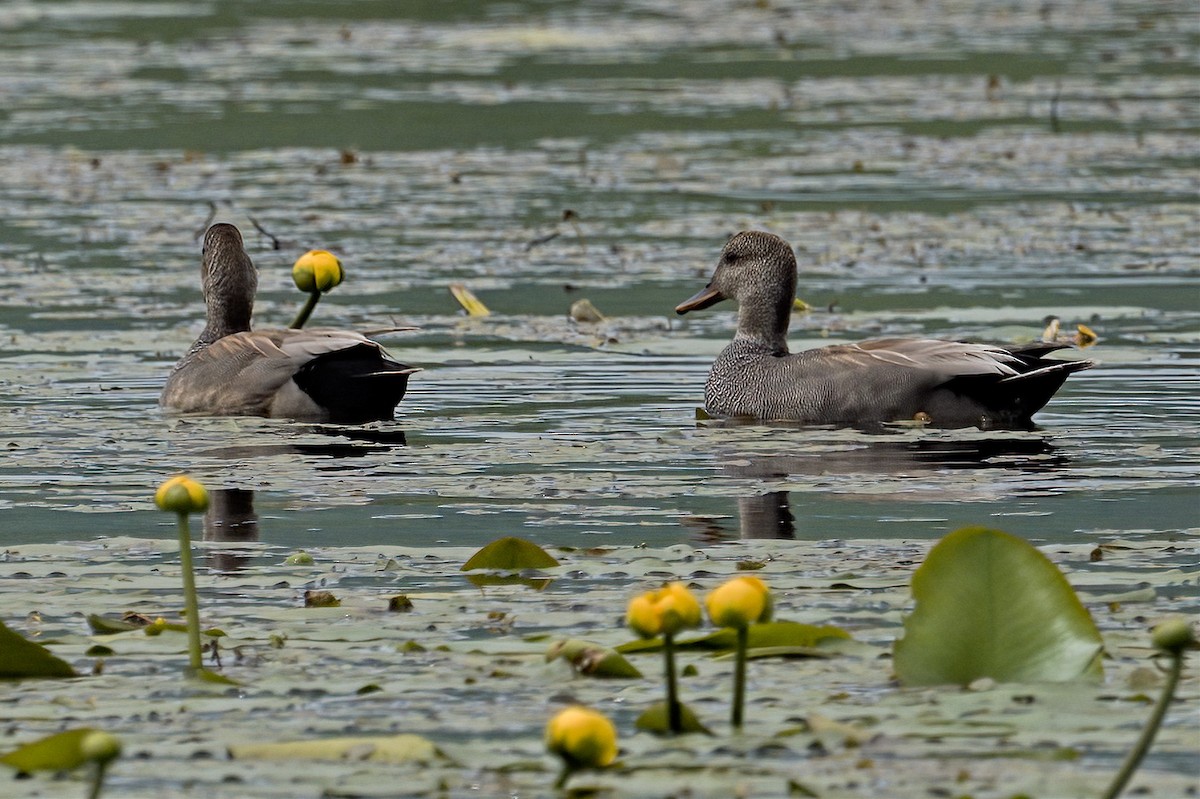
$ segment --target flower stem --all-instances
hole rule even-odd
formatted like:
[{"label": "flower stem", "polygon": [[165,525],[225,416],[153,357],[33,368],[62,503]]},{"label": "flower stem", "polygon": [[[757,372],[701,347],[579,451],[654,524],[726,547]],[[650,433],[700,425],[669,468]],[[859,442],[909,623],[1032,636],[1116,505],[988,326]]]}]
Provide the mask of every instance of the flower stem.
[{"label": "flower stem", "polygon": [[746,674],[746,667],[749,633],[749,625],[743,625],[737,628],[737,641],[735,658],[734,691],[731,715],[731,724],[736,729],[740,729],[743,723]]},{"label": "flower stem", "polygon": [[189,666],[194,671],[199,671],[202,667],[202,660],[200,638],[200,624],[192,556],[188,517],[187,513],[179,513],[178,518],[178,530],[180,546],[180,558],[183,581],[186,621],[189,652]]},{"label": "flower stem", "polygon": [[290,329],[298,329],[302,328],[317,305],[321,298],[321,292],[317,290],[310,292],[305,304],[298,313],[290,325]]},{"label": "flower stem", "polygon": [[564,765],[554,786],[555,790],[564,790],[567,782],[574,772],[569,766]]},{"label": "flower stem", "polygon": [[92,782],[88,794],[88,799],[98,799],[101,795],[102,791],[107,769],[110,761],[99,761],[94,764]]},{"label": "flower stem", "polygon": [[672,734],[678,734],[683,731],[682,720],[682,710],[678,699],[678,695],[674,657],[675,651],[673,635],[666,632],[663,637],[664,641],[663,649],[667,700],[668,726]]},{"label": "flower stem", "polygon": [[1103,795],[1103,799],[1117,799],[1126,786],[1149,749],[1164,718],[1168,707],[1172,699],[1182,671],[1183,651],[1171,652],[1171,662],[1163,690],[1135,746],[1129,753],[1109,788]]}]

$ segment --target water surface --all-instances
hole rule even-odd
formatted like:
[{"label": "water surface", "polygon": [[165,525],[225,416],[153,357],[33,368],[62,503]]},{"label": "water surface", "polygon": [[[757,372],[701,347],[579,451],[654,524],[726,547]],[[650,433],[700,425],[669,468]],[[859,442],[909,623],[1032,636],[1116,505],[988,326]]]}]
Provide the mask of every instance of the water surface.
[{"label": "water surface", "polygon": [[[0,14],[0,337],[1,534],[6,543],[162,533],[148,493],[164,475],[187,469],[212,486],[251,492],[262,539],[287,545],[476,544],[507,533],[547,542],[669,543],[782,534],[761,508],[788,508],[791,535],[814,538],[935,537],[965,523],[989,523],[1042,541],[1173,534],[1196,525],[1198,365],[1196,28],[1188,4],[1091,3],[1015,8],[959,4],[798,8],[776,4],[642,3],[349,4],[13,4]],[[726,234],[752,226],[788,237],[801,258],[801,296],[817,310],[793,321],[794,348],[877,335],[924,335],[1005,342],[1035,339],[1049,314],[1096,329],[1099,368],[1073,377],[1028,433],[704,427],[694,422],[708,363],[732,333],[732,306],[675,319],[670,309],[704,282]],[[316,323],[351,327],[420,326],[388,340],[401,359],[421,366],[395,422],[339,430],[279,420],[170,418],[155,406],[164,375],[200,328],[197,235],[214,219],[239,224],[262,274],[256,324],[285,324],[301,299],[289,285],[290,262],[310,246],[341,254],[349,277],[318,309]],[[482,320],[461,318],[445,287],[465,281],[496,313]],[[568,320],[569,304],[587,296],[608,318],[593,326]]]}]

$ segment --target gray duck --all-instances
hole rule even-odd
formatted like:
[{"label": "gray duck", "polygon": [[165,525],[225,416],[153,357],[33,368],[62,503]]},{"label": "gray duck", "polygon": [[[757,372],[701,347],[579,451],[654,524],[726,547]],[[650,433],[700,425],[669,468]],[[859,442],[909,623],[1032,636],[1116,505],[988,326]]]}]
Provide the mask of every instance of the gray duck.
[{"label": "gray duck", "polygon": [[210,415],[255,415],[352,424],[393,418],[395,408],[406,391],[409,375],[420,370],[395,361],[380,344],[357,332],[334,329],[274,329],[252,330],[250,320],[257,287],[257,272],[244,247],[240,231],[232,224],[216,223],[207,230],[203,245],[201,280],[206,306],[206,327],[172,371],[159,398],[163,407],[177,412]]},{"label": "gray duck", "polygon": [[727,241],[708,286],[676,307],[677,314],[703,309],[727,298],[738,302],[738,326],[734,339],[715,360],[705,386],[705,408],[711,416],[796,421],[815,424],[853,425],[919,419],[939,427],[1027,427],[1032,416],[1048,402],[1070,374],[1096,365],[1091,360],[1054,360],[1043,356],[1066,345],[1047,342],[1015,347],[914,338],[880,338],[789,353],[786,337],[797,281],[797,263],[790,244],[777,236],[762,231],[743,231]]}]

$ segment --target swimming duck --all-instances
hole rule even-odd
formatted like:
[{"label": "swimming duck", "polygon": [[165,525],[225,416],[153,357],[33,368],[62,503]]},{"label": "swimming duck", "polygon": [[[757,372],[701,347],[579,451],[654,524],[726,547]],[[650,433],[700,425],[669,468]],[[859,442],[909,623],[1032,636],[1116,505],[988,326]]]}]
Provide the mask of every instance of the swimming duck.
[{"label": "swimming duck", "polygon": [[790,244],[777,236],[761,231],[744,231],[733,236],[725,245],[708,286],[675,308],[679,315],[708,307],[724,299],[735,299],[739,307],[737,333],[713,364],[705,386],[705,409],[714,416],[848,425],[918,419],[940,427],[1028,427],[1032,415],[1044,406],[1071,373],[1095,366],[1090,360],[1063,361],[1042,357],[1064,346],[1053,342],[1014,347],[914,338],[875,339],[790,353],[785,339],[797,282],[797,263]]},{"label": "swimming duck", "polygon": [[201,274],[207,321],[203,332],[171,372],[160,398],[161,406],[175,411],[211,415],[255,415],[352,424],[393,418],[394,410],[406,391],[409,375],[420,370],[395,361],[380,344],[357,332],[333,329],[277,329],[251,330],[250,320],[257,287],[257,271],[245,250],[239,229],[229,223],[216,223],[209,228],[204,237]]}]

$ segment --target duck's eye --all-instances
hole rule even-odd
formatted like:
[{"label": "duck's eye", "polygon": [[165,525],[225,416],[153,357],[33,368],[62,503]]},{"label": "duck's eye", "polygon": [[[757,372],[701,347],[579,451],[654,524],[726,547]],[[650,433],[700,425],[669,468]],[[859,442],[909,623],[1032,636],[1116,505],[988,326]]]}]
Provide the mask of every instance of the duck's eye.
[{"label": "duck's eye", "polygon": [[732,251],[728,251],[724,253],[723,259],[724,263],[729,264],[735,264],[739,257],[738,254]]}]

